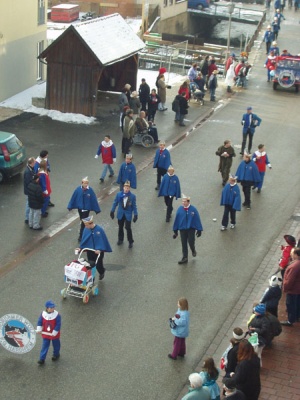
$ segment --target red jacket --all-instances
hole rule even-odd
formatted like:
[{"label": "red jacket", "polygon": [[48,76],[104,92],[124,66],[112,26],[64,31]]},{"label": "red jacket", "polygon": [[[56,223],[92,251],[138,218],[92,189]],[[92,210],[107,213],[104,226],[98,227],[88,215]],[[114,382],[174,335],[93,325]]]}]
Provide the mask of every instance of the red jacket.
[{"label": "red jacket", "polygon": [[210,77],[213,72],[213,71],[218,69],[217,65],[214,63],[213,63],[209,65],[208,68],[208,77]]},{"label": "red jacket", "polygon": [[289,264],[291,260],[291,255],[290,257],[291,251],[294,247],[295,246],[288,245],[286,246],[282,246],[282,253],[281,258],[279,262],[279,266],[282,268],[286,268]]},{"label": "red jacket", "polygon": [[190,97],[189,92],[189,88],[187,87],[185,88],[181,86],[180,87],[178,91],[179,96],[180,94],[185,93],[185,96],[186,100],[189,100]]},{"label": "red jacket", "polygon": [[296,260],[293,262],[286,268],[284,276],[283,285],[283,291],[288,294],[291,294],[300,295],[300,260]]}]

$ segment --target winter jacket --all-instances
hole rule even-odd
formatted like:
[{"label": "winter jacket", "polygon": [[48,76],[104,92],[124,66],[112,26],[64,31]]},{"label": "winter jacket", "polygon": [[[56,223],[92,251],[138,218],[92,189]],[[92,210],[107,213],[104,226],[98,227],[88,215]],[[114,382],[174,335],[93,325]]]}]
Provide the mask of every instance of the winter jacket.
[{"label": "winter jacket", "polygon": [[282,295],[282,291],[280,286],[277,286],[273,287],[271,286],[267,288],[260,302],[265,304],[267,310],[277,308],[279,303],[279,301]]},{"label": "winter jacket", "polygon": [[35,173],[33,168],[28,165],[27,165],[25,170],[24,173],[23,179],[24,185],[24,194],[27,195],[28,195],[28,186],[31,181],[32,183],[32,179]]},{"label": "winter jacket", "polygon": [[129,102],[130,107],[133,111],[133,114],[138,114],[139,112],[139,108],[140,110],[141,104],[139,98],[135,97],[132,97]]},{"label": "winter jacket", "polygon": [[139,88],[139,97],[141,102],[147,102],[150,94],[150,88],[148,84],[146,83],[142,84],[141,84]]},{"label": "winter jacket", "polygon": [[291,252],[294,247],[295,246],[288,245],[283,247],[282,252],[281,258],[279,264],[280,267],[282,268],[286,268],[289,264],[291,261]]},{"label": "winter jacket", "polygon": [[163,78],[161,78],[157,80],[158,93],[161,102],[164,103],[166,102],[166,90],[167,86]]},{"label": "winter jacket", "polygon": [[248,326],[248,328],[254,328],[254,330],[251,330],[252,333],[255,332],[258,334],[259,345],[269,345],[273,337],[272,336],[270,322],[266,315],[255,315],[250,322]]},{"label": "winter jacket", "polygon": [[171,328],[171,333],[175,336],[181,338],[185,338],[189,336],[189,329],[190,315],[189,311],[185,310],[181,310],[179,307],[175,315],[175,319],[174,321],[176,325],[176,328]]},{"label": "winter jacket", "polygon": [[41,209],[43,205],[44,201],[43,192],[42,194],[42,189],[38,182],[33,181],[31,182],[30,182],[27,188],[28,199],[29,207],[33,209]]},{"label": "winter jacket", "polygon": [[283,289],[284,293],[291,294],[300,295],[300,260],[297,260],[293,262],[286,268],[284,276],[283,285]]},{"label": "winter jacket", "polygon": [[123,112],[125,106],[129,106],[128,98],[126,94],[127,93],[122,92],[119,97],[119,106],[120,112]]},{"label": "winter jacket", "polygon": [[135,126],[133,118],[130,117],[126,115],[124,119],[123,136],[124,138],[128,139],[132,139],[135,133]]}]

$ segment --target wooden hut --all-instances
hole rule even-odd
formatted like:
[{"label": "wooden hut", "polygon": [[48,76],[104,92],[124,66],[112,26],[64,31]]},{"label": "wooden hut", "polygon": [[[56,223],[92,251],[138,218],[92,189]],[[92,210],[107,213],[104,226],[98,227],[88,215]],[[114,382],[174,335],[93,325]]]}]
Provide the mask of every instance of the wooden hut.
[{"label": "wooden hut", "polygon": [[38,58],[46,61],[47,68],[46,108],[71,113],[78,113],[88,116],[96,116],[97,90],[121,91],[126,83],[130,83],[135,90],[138,65],[138,52],[145,46],[143,42],[119,14],[113,14],[108,16],[98,18],[69,27],[46,49],[40,54]]}]

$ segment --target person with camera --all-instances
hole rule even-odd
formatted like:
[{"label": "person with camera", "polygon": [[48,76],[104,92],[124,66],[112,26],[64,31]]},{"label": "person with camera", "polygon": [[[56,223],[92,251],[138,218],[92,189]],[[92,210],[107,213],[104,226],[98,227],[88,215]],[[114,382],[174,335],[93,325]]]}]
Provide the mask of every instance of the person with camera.
[{"label": "person with camera", "polygon": [[176,239],[178,235],[178,231],[180,231],[181,242],[182,246],[182,258],[177,264],[184,264],[188,263],[188,243],[191,250],[193,257],[196,257],[197,253],[195,249],[195,236],[200,237],[202,233],[203,229],[198,211],[194,206],[190,204],[190,197],[183,195],[182,198],[182,205],[178,208],[173,226],[173,239]]}]

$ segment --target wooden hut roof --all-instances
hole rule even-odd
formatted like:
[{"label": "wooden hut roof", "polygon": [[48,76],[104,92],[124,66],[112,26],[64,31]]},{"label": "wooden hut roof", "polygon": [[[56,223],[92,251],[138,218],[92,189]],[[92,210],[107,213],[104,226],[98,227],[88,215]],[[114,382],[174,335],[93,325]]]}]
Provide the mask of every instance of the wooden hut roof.
[{"label": "wooden hut roof", "polygon": [[121,16],[122,15],[116,13],[107,16],[94,19],[74,25],[72,25],[61,35],[46,49],[39,55],[39,58],[46,58],[48,54],[58,41],[60,41],[64,39],[70,30],[74,31],[95,56],[98,61],[103,65],[108,65],[113,64],[129,57],[136,53],[145,47],[144,43],[135,33],[132,29]]}]

